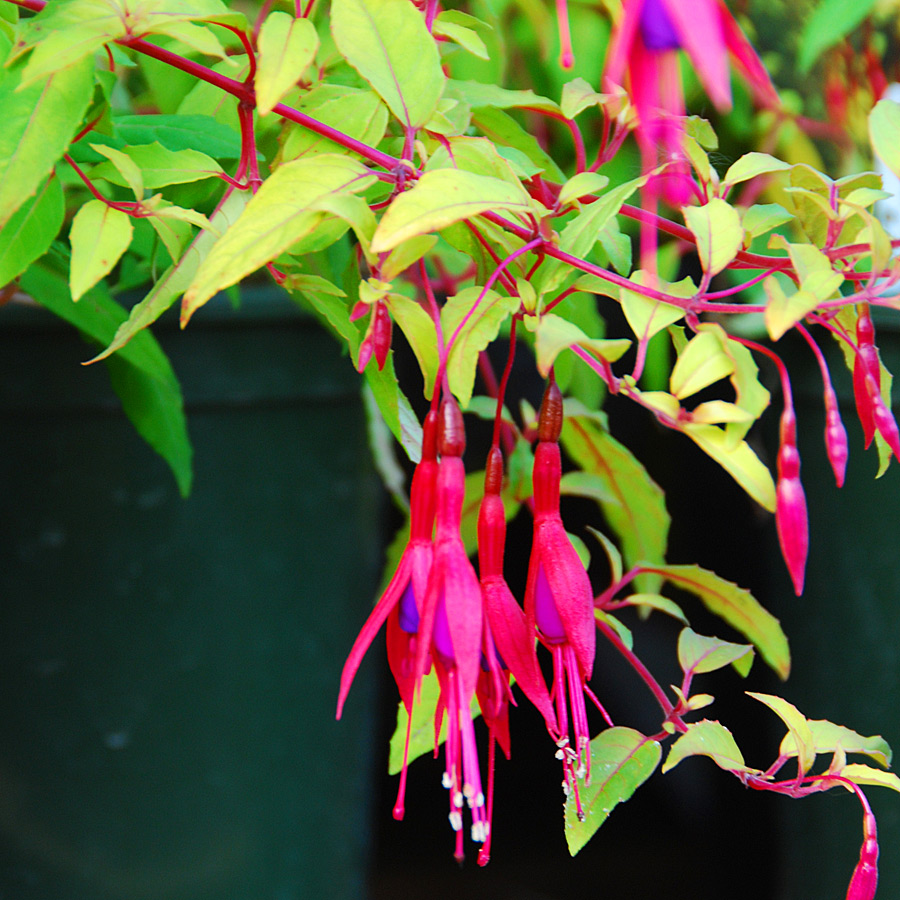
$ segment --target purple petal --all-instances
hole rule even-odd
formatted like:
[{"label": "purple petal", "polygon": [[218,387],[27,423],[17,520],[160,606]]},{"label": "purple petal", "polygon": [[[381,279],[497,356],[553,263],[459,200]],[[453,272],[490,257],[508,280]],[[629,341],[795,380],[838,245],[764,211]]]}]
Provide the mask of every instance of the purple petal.
[{"label": "purple petal", "polygon": [[563,624],[560,618],[543,565],[538,565],[535,587],[535,621],[543,636],[549,641],[555,643],[566,641],[567,637]]},{"label": "purple petal", "polygon": [[413,589],[412,580],[407,585],[400,599],[399,606],[399,624],[402,629],[408,633],[413,634],[417,633],[419,626],[419,614]]},{"label": "purple petal", "polygon": [[682,45],[680,38],[662,0],[645,0],[640,16],[639,28],[645,45],[649,50],[659,51],[679,49]]}]

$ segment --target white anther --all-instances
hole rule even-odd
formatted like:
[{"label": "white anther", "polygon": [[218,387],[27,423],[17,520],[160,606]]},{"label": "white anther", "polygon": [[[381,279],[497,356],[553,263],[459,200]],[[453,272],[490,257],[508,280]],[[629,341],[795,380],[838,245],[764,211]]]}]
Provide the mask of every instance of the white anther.
[{"label": "white anther", "polygon": [[452,779],[449,773],[445,771],[442,777],[442,785],[444,788],[449,790],[452,786]]},{"label": "white anther", "polygon": [[462,830],[462,814],[456,811],[454,811],[449,813],[448,817],[452,828],[457,832]]},{"label": "white anther", "polygon": [[471,825],[471,838],[474,843],[483,843],[486,839],[487,835],[484,823],[476,822]]},{"label": "white anther", "polygon": [[463,807],[464,798],[461,792],[458,791],[454,793],[452,802],[454,807],[459,808]]}]

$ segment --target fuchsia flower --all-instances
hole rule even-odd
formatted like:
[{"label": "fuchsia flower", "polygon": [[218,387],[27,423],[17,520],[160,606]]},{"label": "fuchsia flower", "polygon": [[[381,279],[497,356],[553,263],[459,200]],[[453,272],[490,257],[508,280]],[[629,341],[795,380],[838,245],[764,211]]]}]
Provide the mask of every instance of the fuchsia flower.
[{"label": "fuchsia flower", "polygon": [[562,524],[559,509],[561,464],[558,440],[562,424],[562,396],[552,380],[545,393],[539,419],[539,442],[536,450],[533,475],[534,499],[534,536],[525,597],[525,613],[530,626],[553,654],[554,672],[553,698],[555,705],[559,752],[563,762],[566,792],[574,791],[579,818],[584,818],[576,785],[579,778],[590,781],[590,736],[584,699],[586,692],[596,701],[587,685],[592,672],[595,650],[595,630],[593,592],[586,572]]},{"label": "fuchsia flower", "polygon": [[722,0],[623,0],[623,15],[612,35],[605,72],[606,81],[626,86],[634,103],[638,120],[636,133],[647,167],[654,168],[661,150],[663,161],[670,163],[675,177],[666,178],[665,188],[669,201],[682,206],[688,195],[688,170],[683,160],[682,139],[685,105],[677,54],[680,48],[687,53],[707,94],[719,110],[725,111],[732,106],[728,60],[729,54],[747,81],[756,102],[767,107],[779,105],[777,94],[760,59]]},{"label": "fuchsia flower", "polygon": [[[482,785],[470,703],[475,694],[483,659],[484,611],[481,587],[461,540],[460,529],[464,493],[465,471],[461,457],[466,445],[461,413],[453,399],[442,403],[438,446],[440,460],[437,484],[436,526],[432,567],[421,611],[420,634],[415,670],[418,675],[425,674],[429,652],[442,689],[435,722],[437,733],[444,709],[448,717],[443,783],[450,795],[450,822],[457,835],[455,856],[461,860],[463,856],[463,810],[466,805],[470,811],[472,840],[481,844],[488,838],[490,827]],[[497,678],[499,674],[495,658],[492,667]],[[489,668],[493,657],[491,652],[487,661]]]},{"label": "fuchsia flower", "polygon": [[[369,646],[382,625],[387,622],[387,648],[389,664],[410,721],[418,672],[416,666],[419,644],[418,639],[420,612],[426,593],[433,557],[432,533],[434,528],[436,488],[438,472],[436,433],[437,414],[431,411],[424,421],[422,457],[414,473],[410,494],[410,539],[391,580],[357,637],[343,668],[337,707],[337,719],[341,717],[343,706],[355,675]],[[403,818],[409,736],[408,731],[397,801],[394,810],[394,818]]]}]

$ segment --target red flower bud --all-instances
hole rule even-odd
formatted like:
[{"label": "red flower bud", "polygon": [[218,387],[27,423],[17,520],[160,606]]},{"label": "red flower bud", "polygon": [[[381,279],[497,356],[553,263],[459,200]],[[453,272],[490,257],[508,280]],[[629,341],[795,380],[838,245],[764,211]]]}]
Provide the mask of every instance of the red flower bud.
[{"label": "red flower bud", "polygon": [[796,447],[796,429],[793,411],[786,407],[781,420],[781,444],[777,460],[778,478],[776,490],[776,526],[781,550],[797,596],[802,595],[809,541],[807,504],[800,478],[800,457]]},{"label": "red flower bud", "polygon": [[878,879],[878,869],[877,865],[879,853],[876,824],[874,816],[868,809],[864,815],[864,839],[861,846],[859,859],[853,873],[845,900],[871,900],[875,896]]}]

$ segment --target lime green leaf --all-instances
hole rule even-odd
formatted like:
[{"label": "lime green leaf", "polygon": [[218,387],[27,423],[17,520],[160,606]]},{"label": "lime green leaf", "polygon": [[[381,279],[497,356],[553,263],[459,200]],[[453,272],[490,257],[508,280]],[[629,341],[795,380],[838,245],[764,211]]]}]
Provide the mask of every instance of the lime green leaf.
[{"label": "lime green leaf", "polygon": [[[625,316],[635,335],[642,339],[647,339],[684,317],[684,310],[679,306],[652,299],[636,291],[625,288],[619,288],[618,293]],[[657,278],[658,290],[674,297],[692,297],[696,292],[696,287],[689,277],[680,282],[668,285]],[[630,280],[636,284],[644,286],[649,284],[651,278],[642,269],[631,276]],[[606,292],[610,293],[611,289],[607,287]]]},{"label": "lime green leaf", "polygon": [[[422,679],[421,694],[413,706],[408,758],[408,762],[434,750],[435,744],[434,716],[441,689],[434,669]],[[404,748],[409,720],[404,703],[398,703],[397,724],[390,741],[388,771],[390,775],[398,774],[401,770],[403,762]],[[437,743],[442,744],[446,738],[448,716],[444,715]],[[471,713],[474,720],[480,713],[477,700],[474,696],[471,702]]]},{"label": "lime green leaf", "polygon": [[900,793],[900,779],[896,774],[876,769],[863,764],[848,764],[840,771],[840,775],[859,785],[866,785],[887,787]]},{"label": "lime green leaf", "polygon": [[[153,189],[173,184],[189,183],[216,176],[223,172],[219,163],[205,153],[190,149],[172,151],[155,141],[151,144],[128,147],[121,152],[105,147],[99,150],[104,155],[117,154],[114,161],[100,165],[92,172],[92,176],[102,178],[114,184],[132,187],[139,199],[145,188]],[[131,160],[137,170],[137,174],[121,160],[123,156]],[[101,145],[92,145],[97,150]]]},{"label": "lime green leaf", "polygon": [[436,44],[426,28],[424,18],[408,0],[333,0],[331,11],[331,27],[335,43],[343,56],[375,90],[402,124],[410,128],[419,128],[432,117],[441,98],[445,81]]},{"label": "lime green leaf", "polygon": [[654,565],[649,568],[674,585],[697,596],[708,610],[745,636],[755,647],[767,664],[784,680],[790,672],[790,653],[787,640],[778,620],[760,605],[750,592],[724,579],[712,572],[693,565]]},{"label": "lime green leaf", "polygon": [[[113,385],[120,397],[124,410],[140,434],[167,462],[175,477],[182,495],[186,497],[190,490],[192,475],[191,463],[192,451],[188,436],[180,387],[167,358],[150,332],[143,332],[122,351],[109,369]],[[101,288],[94,288],[80,304],[73,303],[64,274],[46,269],[40,263],[29,268],[21,277],[21,287],[43,305],[104,347],[109,343],[125,318],[125,311]]]},{"label": "lime green leaf", "polygon": [[21,67],[0,68],[0,108],[3,112],[3,125],[0,129],[0,231],[21,204],[34,194],[68,146],[91,100],[93,93],[93,65],[87,60],[81,64],[71,67],[20,90]]},{"label": "lime green leaf", "polygon": [[[585,471],[601,478],[608,493],[615,498],[613,502],[599,502],[604,516],[619,539],[627,565],[633,565],[640,561],[660,563],[664,560],[670,521],[662,491],[630,451],[585,416],[569,416],[564,424],[562,440],[566,453]],[[660,582],[659,576],[642,576],[636,581],[641,590],[656,591]]]},{"label": "lime green leaf", "polygon": [[882,99],[875,106],[869,115],[868,125],[871,144],[874,152],[895,176],[900,177],[900,104],[890,99]]},{"label": "lime green leaf", "polygon": [[613,503],[618,502],[608,488],[604,479],[594,473],[579,471],[571,471],[563,474],[560,483],[560,491],[562,495],[586,497],[604,503]]},{"label": "lime green leaf", "polygon": [[725,201],[719,198],[713,198],[706,205],[698,207],[684,207],[683,214],[687,225],[696,238],[697,250],[703,270],[709,276],[715,275],[728,265],[742,248],[744,235],[739,213]]},{"label": "lime green leaf", "polygon": [[478,58],[485,60],[490,58],[486,45],[476,30],[469,26],[472,21],[478,22],[474,18],[456,10],[445,10],[438,15],[433,23],[432,32],[435,36],[442,36],[451,40]]},{"label": "lime green leaf", "polygon": [[802,74],[808,72],[821,53],[835,44],[857,27],[869,15],[877,0],[822,0],[806,21],[799,43],[798,66]]},{"label": "lime green leaf", "polygon": [[133,229],[128,215],[98,200],[91,200],[84,204],[74,218],[70,234],[72,250],[70,282],[73,301],[77,301],[85,292],[111,271],[131,242]]},{"label": "lime green leaf", "polygon": [[538,368],[543,376],[547,376],[557,357],[563,350],[577,346],[582,347],[596,357],[611,362],[618,360],[631,346],[631,341],[624,339],[591,339],[576,325],[561,317],[551,313],[541,316],[536,333],[535,348]]},{"label": "lime green leaf", "polygon": [[564,181],[566,177],[555,162],[546,152],[534,136],[524,129],[508,114],[501,109],[490,107],[473,108],[473,122],[485,136],[500,146],[512,148],[521,152],[542,172],[546,172],[548,177],[560,182]]},{"label": "lime green leaf", "polygon": [[510,297],[491,290],[486,291],[478,305],[473,306],[483,290],[478,286],[470,286],[448,299],[441,312],[441,321],[444,338],[449,344],[447,371],[451,390],[463,406],[467,406],[472,395],[479,353],[487,347],[497,336],[502,323],[520,307],[519,297]]},{"label": "lime green leaf", "polygon": [[752,664],[753,656],[753,646],[746,644],[738,644],[698,634],[688,627],[681,631],[678,642],[678,657],[682,670],[687,674],[699,674],[712,672],[732,663],[742,676],[746,676]]},{"label": "lime green leaf", "polygon": [[306,157],[282,165],[267,179],[249,202],[237,221],[223,234],[200,265],[192,283],[185,294],[181,321],[187,321],[191,314],[218,291],[233,284],[262,266],[315,229],[326,214],[309,207],[328,194],[361,191],[374,181],[374,175],[353,159],[335,154]]},{"label": "lime green leaf", "polygon": [[431,317],[417,302],[397,293],[386,294],[385,299],[392,318],[404,333],[418,361],[423,375],[425,396],[431,398],[439,364],[435,324]]},{"label": "lime green leaf", "polygon": [[687,423],[682,426],[682,431],[699,445],[703,451],[722,466],[753,499],[770,512],[775,512],[775,487],[771,474],[750,446],[743,440],[735,442],[728,432],[716,426],[696,423]]},{"label": "lime green leaf", "polygon": [[584,815],[583,821],[578,818],[574,793],[567,795],[565,806],[565,833],[570,855],[577,854],[605,821],[615,806],[629,799],[657,768],[661,757],[661,747],[657,742],[630,728],[612,727],[603,731],[591,741],[591,784],[578,783],[578,792]]},{"label": "lime green leaf", "polygon": [[[634,644],[634,639],[631,630],[619,619],[607,612],[599,608],[595,608],[594,615],[597,622],[604,624],[614,631],[625,647],[632,651]],[[587,548],[582,542],[576,543],[573,539],[573,545],[581,558],[582,562],[587,569],[590,561],[589,558],[585,559],[580,552],[582,547]],[[568,537],[572,538],[571,533]]]},{"label": "lime green leaf", "polygon": [[127,153],[106,145],[91,142],[89,146],[96,152],[107,158],[112,165],[111,171],[118,173],[118,177],[114,183],[128,185],[138,201],[143,198],[144,190],[143,176],[138,166]]},{"label": "lime green leaf", "polygon": [[732,403],[719,400],[713,400],[698,404],[690,413],[691,419],[694,423],[711,424],[736,423],[752,423],[755,419],[749,412]]},{"label": "lime green leaf", "polygon": [[381,264],[380,269],[380,275],[386,281],[391,281],[428,253],[437,242],[437,235],[417,235],[403,242],[395,247]]},{"label": "lime green leaf", "polygon": [[[836,752],[839,748],[845,753],[858,753],[867,755],[886,768],[890,767],[892,756],[891,748],[881,735],[865,737],[850,729],[825,720],[807,720],[812,736],[815,753]],[[788,757],[797,755],[796,743],[789,733],[782,742],[779,751],[779,755]]]},{"label": "lime green leaf", "polygon": [[596,193],[604,189],[609,183],[609,178],[595,172],[585,171],[577,174],[571,178],[562,186],[558,198],[560,206],[575,201],[584,196]]},{"label": "lime green leaf", "polygon": [[366,366],[365,376],[379,410],[386,424],[413,463],[418,463],[421,457],[422,437],[422,428],[405,394],[400,390],[393,364],[393,351],[390,351],[384,368],[380,369],[374,365]]},{"label": "lime green leaf", "polygon": [[258,38],[258,66],[254,82],[258,113],[265,116],[299,80],[308,66],[313,62],[320,40],[310,19],[298,18],[281,11],[274,11],[269,14],[263,23]]},{"label": "lime green leaf", "polygon": [[596,92],[590,84],[583,78],[579,77],[563,85],[560,109],[564,117],[568,119],[573,119],[584,110],[592,106],[601,105],[609,99],[609,95]]},{"label": "lime green leaf", "polygon": [[489,107],[501,109],[516,108],[529,108],[558,113],[560,109],[554,101],[536,94],[531,90],[508,90],[492,84],[473,81],[451,80],[449,84],[455,93],[460,96],[471,108]]},{"label": "lime green leaf", "polygon": [[670,391],[680,400],[692,395],[734,372],[734,359],[726,353],[722,342],[724,338],[716,331],[705,331],[696,335],[679,354],[670,377]]},{"label": "lime green leaf", "polygon": [[138,333],[159,318],[189,286],[201,262],[206,257],[217,238],[217,232],[224,231],[235,222],[249,200],[249,192],[233,191],[217,213],[213,215],[211,222],[216,231],[202,231],[194,239],[182,257],[165,272],[142,301],[132,308],[127,320],[118,327],[112,340],[103,352],[94,358],[91,363],[105,358],[122,347]]},{"label": "lime green leaf", "polygon": [[[736,395],[735,404],[749,414],[750,420],[743,422],[729,422],[726,427],[726,433],[730,442],[735,445],[744,438],[752,424],[768,406],[770,401],[769,391],[759,382],[759,369],[749,349],[736,341],[728,341],[725,345],[735,364],[735,369],[730,379]],[[700,327],[722,328],[717,324],[709,324]]]},{"label": "lime green leaf", "polygon": [[791,220],[792,216],[784,207],[776,203],[769,204],[757,204],[750,207],[742,214],[742,225],[748,239],[762,235],[775,228]]},{"label": "lime green leaf", "polygon": [[524,214],[530,210],[529,198],[522,188],[496,178],[454,169],[439,169],[424,174],[410,190],[399,195],[386,211],[376,231],[372,244],[373,251],[378,253],[390,250],[411,237],[436,231],[461,220],[473,217],[488,210],[506,210]]},{"label": "lime green leaf", "polygon": [[655,609],[672,617],[687,625],[688,621],[683,611],[679,605],[670,599],[657,593],[642,593],[630,594],[623,602],[629,605],[646,609]]},{"label": "lime green leaf", "polygon": [[8,284],[34,261],[44,254],[62,226],[64,217],[64,200],[62,187],[58,178],[51,176],[37,190],[36,194],[28,200],[12,215],[7,223],[0,231],[0,285]]},{"label": "lime green leaf", "polygon": [[772,340],[777,341],[789,330],[817,307],[820,301],[818,297],[806,290],[801,289],[788,296],[775,276],[771,275],[764,280],[764,285],[767,301],[764,317],[766,328]]},{"label": "lime green leaf", "polygon": [[[310,92],[298,106],[301,111],[359,141],[374,146],[380,142],[387,127],[389,116],[387,108],[373,91],[342,88],[342,93],[335,96],[323,86]],[[330,153],[351,153],[347,148],[300,125],[290,124],[283,137],[279,159],[283,162],[311,154]]]},{"label": "lime green leaf", "polygon": [[801,771],[805,774],[814,764],[816,756],[815,744],[812,732],[806,719],[795,706],[782,698],[774,695],[748,691],[747,694],[767,706],[780,717],[788,728],[790,738],[792,738],[797,751]]},{"label": "lime green leaf", "polygon": [[729,186],[746,181],[759,176],[786,170],[790,168],[789,164],[768,154],[759,152],[751,152],[742,156],[729,167],[725,174],[723,181],[723,186]]},{"label": "lime green leaf", "polygon": [[718,722],[710,720],[704,720],[688,725],[688,731],[680,736],[670,750],[662,769],[664,773],[669,771],[685,758],[698,755],[708,756],[722,769],[735,773],[749,773],[757,771],[747,767],[730,731]]}]

